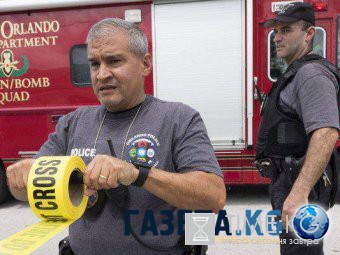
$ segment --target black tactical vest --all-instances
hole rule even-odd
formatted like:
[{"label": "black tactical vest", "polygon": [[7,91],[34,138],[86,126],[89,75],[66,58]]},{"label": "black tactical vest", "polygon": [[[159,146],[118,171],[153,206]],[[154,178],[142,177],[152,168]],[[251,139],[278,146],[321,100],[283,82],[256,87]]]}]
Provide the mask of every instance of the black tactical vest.
[{"label": "black tactical vest", "polygon": [[[292,156],[298,158],[305,154],[309,143],[309,137],[307,137],[304,126],[298,115],[284,112],[279,105],[280,93],[291,81],[294,77],[299,69],[304,65],[313,62],[319,63],[327,67],[335,76],[340,84],[340,77],[337,72],[336,67],[325,59],[315,54],[308,54],[292,63],[283,75],[281,75],[277,82],[274,83],[262,107],[261,114],[262,118],[258,133],[258,138],[256,148],[256,158],[260,159],[265,157],[284,158],[288,156]],[[338,107],[340,102],[339,97],[340,93],[338,93]]]}]

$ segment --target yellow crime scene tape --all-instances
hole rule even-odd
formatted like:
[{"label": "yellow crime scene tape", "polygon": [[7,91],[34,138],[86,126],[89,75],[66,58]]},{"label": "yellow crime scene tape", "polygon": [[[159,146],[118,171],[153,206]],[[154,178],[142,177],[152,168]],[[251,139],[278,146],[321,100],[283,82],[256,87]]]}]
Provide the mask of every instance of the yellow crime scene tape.
[{"label": "yellow crime scene tape", "polygon": [[[0,255],[25,255],[31,253],[82,216],[86,208],[88,198],[85,195],[85,185],[79,182],[79,174],[84,172],[86,166],[82,159],[76,156],[58,156],[54,157],[41,157],[35,161],[30,171],[28,179],[27,190],[29,204],[35,215],[43,220],[1,241],[0,242]],[[78,178],[78,182],[71,182]]]}]

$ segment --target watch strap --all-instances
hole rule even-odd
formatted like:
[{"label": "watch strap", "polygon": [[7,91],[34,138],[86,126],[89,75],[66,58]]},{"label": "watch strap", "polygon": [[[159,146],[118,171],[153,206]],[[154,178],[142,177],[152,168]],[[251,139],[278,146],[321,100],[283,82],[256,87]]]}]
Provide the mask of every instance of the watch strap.
[{"label": "watch strap", "polygon": [[139,165],[133,164],[139,169],[139,173],[137,179],[131,184],[138,187],[142,187],[146,181],[147,178],[149,173],[150,167],[146,167],[142,165]]}]

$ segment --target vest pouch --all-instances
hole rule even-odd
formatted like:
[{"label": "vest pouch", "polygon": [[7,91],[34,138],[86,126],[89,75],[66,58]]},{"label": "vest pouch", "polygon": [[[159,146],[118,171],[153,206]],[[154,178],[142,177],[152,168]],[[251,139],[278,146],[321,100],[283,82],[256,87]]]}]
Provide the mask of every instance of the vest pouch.
[{"label": "vest pouch", "polygon": [[[301,129],[301,124],[299,123],[294,123],[290,122],[288,123],[282,122],[278,124],[277,133],[277,143],[280,144],[287,144],[287,146],[291,146],[293,147],[297,145],[302,143],[306,143],[306,141],[298,134],[301,134],[295,131]],[[301,131],[305,132],[306,131],[302,129]]]},{"label": "vest pouch", "polygon": [[266,149],[265,154],[270,156],[283,158],[292,155],[297,158],[301,157],[305,154],[308,143],[303,126],[298,122],[279,122],[277,126],[269,130],[268,135],[268,144],[271,144]]}]

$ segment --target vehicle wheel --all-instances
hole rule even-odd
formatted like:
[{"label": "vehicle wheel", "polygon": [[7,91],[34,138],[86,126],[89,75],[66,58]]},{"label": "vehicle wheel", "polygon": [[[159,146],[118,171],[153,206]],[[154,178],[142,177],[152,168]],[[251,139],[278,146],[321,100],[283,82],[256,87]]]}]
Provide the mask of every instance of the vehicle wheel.
[{"label": "vehicle wheel", "polygon": [[1,204],[6,201],[7,198],[9,197],[10,193],[8,189],[7,183],[6,180],[5,169],[3,165],[3,164],[0,163],[0,204]]}]

